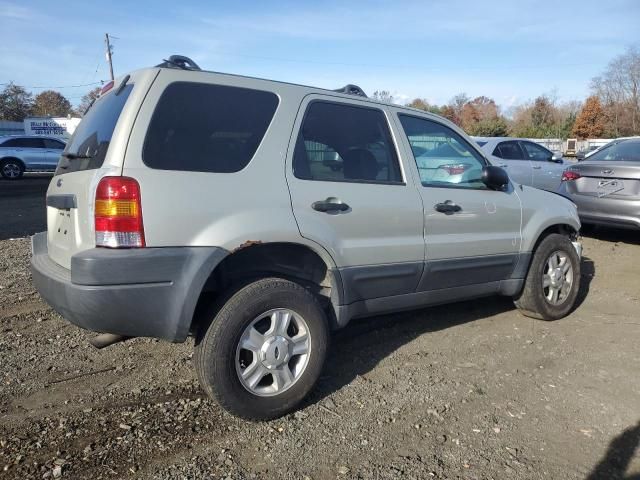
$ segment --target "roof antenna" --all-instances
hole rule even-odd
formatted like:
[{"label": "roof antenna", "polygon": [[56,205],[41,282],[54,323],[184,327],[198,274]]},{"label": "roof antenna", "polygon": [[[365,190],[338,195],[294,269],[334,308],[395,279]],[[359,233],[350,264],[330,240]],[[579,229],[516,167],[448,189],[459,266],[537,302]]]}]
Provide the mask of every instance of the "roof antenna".
[{"label": "roof antenna", "polygon": [[156,66],[158,67],[171,68],[177,68],[185,70],[190,70],[201,71],[200,67],[191,59],[189,57],[178,55],[172,55],[167,59],[163,59],[163,63]]},{"label": "roof antenna", "polygon": [[356,85],[352,84],[348,84],[343,87],[338,89],[332,90],[335,92],[346,94],[361,96],[367,98],[367,96],[361,88]]}]

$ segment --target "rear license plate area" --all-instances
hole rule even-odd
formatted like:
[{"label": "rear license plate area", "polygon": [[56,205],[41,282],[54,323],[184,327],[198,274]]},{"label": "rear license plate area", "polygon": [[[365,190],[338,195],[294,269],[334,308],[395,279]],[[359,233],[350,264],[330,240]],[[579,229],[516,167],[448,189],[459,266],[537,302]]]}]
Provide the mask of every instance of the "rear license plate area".
[{"label": "rear license plate area", "polygon": [[624,183],[620,180],[603,180],[598,182],[597,193],[598,197],[602,197],[616,193],[624,190]]}]

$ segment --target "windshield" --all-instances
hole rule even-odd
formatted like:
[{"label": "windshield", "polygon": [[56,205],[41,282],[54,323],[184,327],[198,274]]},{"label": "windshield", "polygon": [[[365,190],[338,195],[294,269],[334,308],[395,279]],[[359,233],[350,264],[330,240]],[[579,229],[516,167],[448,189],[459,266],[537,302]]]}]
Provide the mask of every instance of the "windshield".
[{"label": "windshield", "polygon": [[[88,110],[69,141],[56,171],[56,175],[82,170],[96,169],[102,166],[116,123],[133,88],[131,83],[118,93],[114,91],[108,93],[102,97],[98,98]],[[68,158],[64,158],[64,154],[68,154]]]},{"label": "windshield", "polygon": [[604,147],[589,157],[589,161],[627,161],[640,162],[640,140],[628,140],[614,143]]}]

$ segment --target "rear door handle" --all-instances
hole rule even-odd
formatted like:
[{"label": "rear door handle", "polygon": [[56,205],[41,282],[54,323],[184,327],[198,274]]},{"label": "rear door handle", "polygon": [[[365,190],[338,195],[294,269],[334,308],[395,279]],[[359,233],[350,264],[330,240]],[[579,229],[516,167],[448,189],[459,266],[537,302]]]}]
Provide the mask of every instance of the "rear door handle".
[{"label": "rear door handle", "polygon": [[498,166],[502,168],[506,168],[509,166],[505,164],[499,164]]},{"label": "rear door handle", "polygon": [[439,212],[447,214],[451,214],[462,210],[462,208],[458,205],[449,200],[439,203],[434,205],[434,209]]},{"label": "rear door handle", "polygon": [[312,208],[317,211],[326,213],[340,211],[344,212],[350,209],[349,205],[334,197],[330,197],[325,200],[321,201],[317,201],[312,204]]},{"label": "rear door handle", "polygon": [[541,169],[541,166],[534,166],[531,168],[536,169]]}]

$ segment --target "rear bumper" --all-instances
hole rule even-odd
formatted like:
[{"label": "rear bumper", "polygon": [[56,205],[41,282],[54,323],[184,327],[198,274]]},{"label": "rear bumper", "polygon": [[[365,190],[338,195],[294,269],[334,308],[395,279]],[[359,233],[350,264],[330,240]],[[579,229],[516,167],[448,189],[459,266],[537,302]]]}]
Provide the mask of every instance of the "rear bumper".
[{"label": "rear bumper", "polygon": [[210,274],[228,252],[222,248],[211,247],[150,248],[121,250],[105,249],[91,249],[73,256],[70,271],[52,261],[48,255],[46,231],[32,236],[32,251],[31,268],[33,281],[39,293],[56,311],[73,324],[92,331],[129,336],[153,337],[175,342],[184,341],[188,335],[196,305],[201,291]]},{"label": "rear bumper", "polygon": [[582,223],[606,225],[627,228],[640,228],[640,200],[613,198],[615,197],[601,197],[585,195],[581,195],[567,192],[566,188],[561,188],[560,193],[573,202],[578,206],[578,213]]}]

